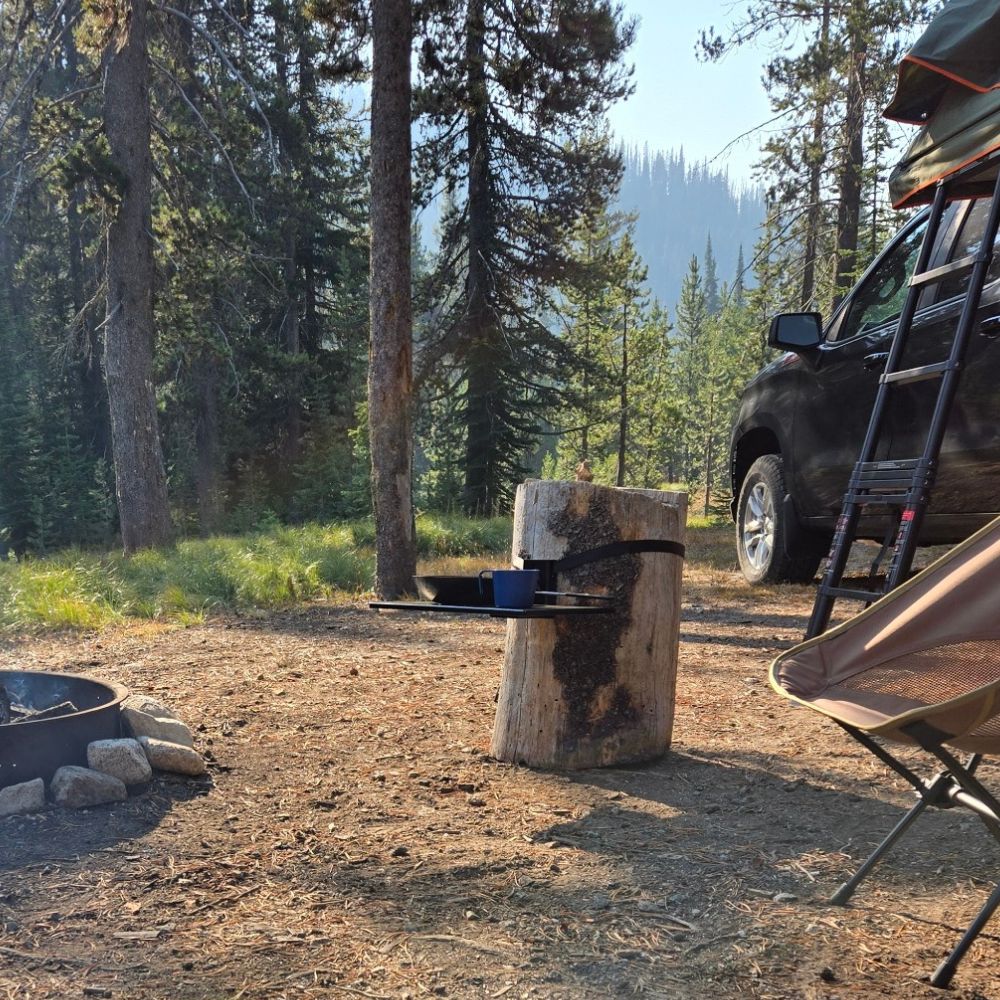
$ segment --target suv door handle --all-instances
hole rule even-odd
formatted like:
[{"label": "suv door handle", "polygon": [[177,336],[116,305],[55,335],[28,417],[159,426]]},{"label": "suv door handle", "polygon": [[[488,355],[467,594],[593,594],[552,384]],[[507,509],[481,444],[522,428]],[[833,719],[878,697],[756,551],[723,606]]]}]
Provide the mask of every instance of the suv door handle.
[{"label": "suv door handle", "polygon": [[879,367],[883,367],[889,356],[889,352],[876,352],[863,356],[863,366],[865,370],[873,370]]},{"label": "suv door handle", "polygon": [[1000,336],[1000,315],[995,315],[983,319],[979,325],[979,331],[982,336],[993,339]]}]

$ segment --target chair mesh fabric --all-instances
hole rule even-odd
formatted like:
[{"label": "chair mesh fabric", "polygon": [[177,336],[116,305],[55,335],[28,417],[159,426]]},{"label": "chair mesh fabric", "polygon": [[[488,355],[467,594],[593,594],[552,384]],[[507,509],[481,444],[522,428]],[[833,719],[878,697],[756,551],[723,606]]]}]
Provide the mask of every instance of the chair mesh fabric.
[{"label": "chair mesh fabric", "polygon": [[942,734],[952,747],[985,753],[1000,753],[1000,723],[992,721],[1000,711],[1000,617],[997,613],[997,597],[1000,593],[1000,517],[907,582],[834,630],[779,655],[771,666],[771,684],[779,693],[851,727],[906,744],[931,731]]},{"label": "chair mesh fabric", "polygon": [[835,686],[836,690],[857,691],[898,696],[926,705],[935,705],[963,695],[973,689],[986,686],[1000,679],[1000,639],[959,641],[903,655],[839,681]]}]

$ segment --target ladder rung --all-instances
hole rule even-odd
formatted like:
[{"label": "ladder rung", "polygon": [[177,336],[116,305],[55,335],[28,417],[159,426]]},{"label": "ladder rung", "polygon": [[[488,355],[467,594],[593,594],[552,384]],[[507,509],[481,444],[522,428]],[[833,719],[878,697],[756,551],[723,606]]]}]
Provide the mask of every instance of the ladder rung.
[{"label": "ladder rung", "polygon": [[953,365],[948,361],[941,362],[883,374],[880,378],[880,382],[884,384],[909,384],[937,377],[946,372],[955,369],[959,365]]},{"label": "ladder rung", "polygon": [[855,491],[859,489],[877,489],[890,490],[896,488],[907,488],[912,485],[921,460],[909,460],[873,462],[860,463],[851,480],[849,489]]},{"label": "ladder rung", "polygon": [[907,470],[912,471],[923,460],[919,458],[911,459],[893,459],[865,462],[859,463],[858,470],[863,475],[870,472],[894,472]]},{"label": "ladder rung", "polygon": [[951,275],[971,270],[978,258],[978,254],[972,254],[936,268],[913,275],[910,280],[910,285],[915,287],[933,283]]},{"label": "ladder rung", "polygon": [[894,476],[887,474],[870,474],[865,476],[858,481],[851,481],[848,492],[856,493],[862,490],[867,491],[888,491],[909,489],[913,484],[913,472],[902,472]]},{"label": "ladder rung", "polygon": [[894,476],[884,474],[878,477],[870,475],[859,481],[852,481],[848,488],[848,493],[875,492],[891,492],[895,490],[905,491],[911,488],[913,484],[913,474],[904,472]]},{"label": "ladder rung", "polygon": [[845,502],[861,506],[883,506],[890,507],[895,506],[899,507],[906,506],[909,500],[909,493],[894,493],[850,493],[845,496]]},{"label": "ladder rung", "polygon": [[821,585],[819,589],[824,596],[837,598],[841,598],[866,602],[873,602],[884,596],[881,592],[839,587],[826,587]]}]

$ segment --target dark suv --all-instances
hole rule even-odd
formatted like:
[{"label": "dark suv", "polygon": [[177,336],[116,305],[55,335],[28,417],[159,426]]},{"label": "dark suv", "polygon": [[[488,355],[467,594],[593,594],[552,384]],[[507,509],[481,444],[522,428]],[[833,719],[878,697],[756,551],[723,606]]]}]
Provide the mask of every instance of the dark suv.
[{"label": "dark suv", "polygon": [[[817,314],[785,314],[772,325],[771,345],[788,351],[757,374],[744,391],[732,436],[731,469],[739,563],[750,583],[809,580],[826,553],[849,477],[860,451],[878,383],[916,261],[927,220],[926,211],[911,219],[884,249],[824,327]],[[921,535],[922,544],[955,543],[995,516],[1000,504],[1000,346],[1000,254],[994,255],[942,450],[940,468]],[[967,270],[923,289],[901,369],[946,360],[969,278]],[[892,392],[878,458],[912,458],[920,456],[939,381],[929,380],[900,387]],[[929,267],[934,268],[978,251],[989,199],[953,203],[943,219]],[[862,518],[858,537],[882,540],[889,524],[883,517]]]}]

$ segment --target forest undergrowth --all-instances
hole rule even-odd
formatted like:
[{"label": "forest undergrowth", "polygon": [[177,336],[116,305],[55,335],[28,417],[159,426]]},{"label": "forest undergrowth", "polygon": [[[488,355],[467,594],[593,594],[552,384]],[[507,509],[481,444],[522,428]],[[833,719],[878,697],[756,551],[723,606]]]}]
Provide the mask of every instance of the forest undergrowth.
[{"label": "forest undergrowth", "polygon": [[[125,619],[159,619],[193,625],[214,612],[275,608],[312,600],[354,599],[370,591],[374,570],[374,524],[369,518],[329,524],[311,523],[297,526],[267,525],[247,533],[181,541],[170,547],[145,550],[130,557],[104,551],[68,548],[47,556],[0,561],[0,631],[15,632],[51,629],[97,629]],[[485,567],[508,565],[512,524],[510,518],[474,519],[456,515],[428,514],[417,517],[419,569],[427,573],[473,573]],[[693,559],[719,570],[732,569],[735,562],[730,526],[721,517],[692,516],[688,523],[687,546]]]},{"label": "forest undergrowth", "polygon": [[[356,597],[370,589],[374,567],[374,523],[368,519],[338,523],[264,526],[247,534],[183,540],[172,546],[145,550],[128,558],[116,553],[70,548],[45,557],[0,561],[0,630],[15,631],[55,628],[95,629],[127,618],[158,618],[193,624],[214,611],[240,611],[289,605],[300,601]],[[418,553],[422,561],[440,572],[460,572],[508,558],[512,525],[509,518],[475,519],[437,514],[420,516],[417,521]]]}]

